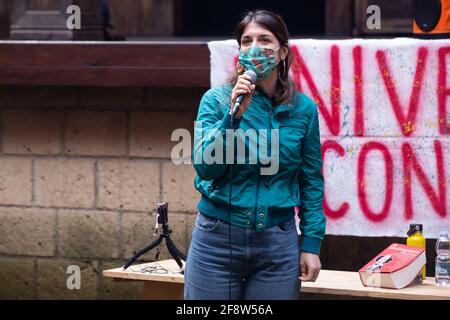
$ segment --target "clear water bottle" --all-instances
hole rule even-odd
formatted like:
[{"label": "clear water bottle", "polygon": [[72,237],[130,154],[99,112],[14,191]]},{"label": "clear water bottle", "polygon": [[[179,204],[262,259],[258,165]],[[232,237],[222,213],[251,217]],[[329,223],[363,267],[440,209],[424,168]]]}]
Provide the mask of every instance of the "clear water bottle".
[{"label": "clear water bottle", "polygon": [[450,285],[450,243],[448,235],[448,232],[442,231],[439,238],[436,243],[436,252],[437,256],[436,259],[435,278],[437,286],[445,286]]}]

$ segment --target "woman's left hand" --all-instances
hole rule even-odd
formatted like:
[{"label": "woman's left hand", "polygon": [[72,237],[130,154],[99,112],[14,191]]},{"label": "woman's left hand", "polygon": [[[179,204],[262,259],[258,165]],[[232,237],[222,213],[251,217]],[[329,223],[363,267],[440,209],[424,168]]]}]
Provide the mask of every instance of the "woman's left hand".
[{"label": "woman's left hand", "polygon": [[317,278],[321,269],[321,264],[319,255],[312,253],[305,252],[301,252],[300,259],[300,266],[301,276],[298,278],[302,281],[310,281],[314,282]]}]

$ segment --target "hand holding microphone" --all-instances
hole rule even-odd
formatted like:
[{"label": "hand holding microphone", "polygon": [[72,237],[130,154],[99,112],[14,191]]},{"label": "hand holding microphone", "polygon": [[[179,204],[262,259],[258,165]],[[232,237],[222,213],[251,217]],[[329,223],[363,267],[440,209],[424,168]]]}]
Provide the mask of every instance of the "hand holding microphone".
[{"label": "hand holding microphone", "polygon": [[247,70],[243,75],[238,76],[237,81],[235,86],[232,90],[231,97],[231,103],[232,107],[230,110],[230,115],[234,116],[235,118],[239,119],[245,111],[246,111],[251,100],[251,98],[255,90],[255,83],[257,76],[255,72],[251,70]]}]

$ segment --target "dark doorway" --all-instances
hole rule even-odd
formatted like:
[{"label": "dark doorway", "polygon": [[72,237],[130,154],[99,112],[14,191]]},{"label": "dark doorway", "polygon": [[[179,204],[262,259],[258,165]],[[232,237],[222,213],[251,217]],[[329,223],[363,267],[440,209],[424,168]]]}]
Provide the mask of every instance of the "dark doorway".
[{"label": "dark doorway", "polygon": [[320,36],[325,34],[325,0],[305,1],[284,1],[262,0],[249,0],[245,1],[229,0],[225,1],[221,0],[212,1],[202,0],[185,0],[179,2],[182,8],[182,12],[179,23],[178,36],[186,36],[190,37],[203,36],[226,37],[232,37],[235,26],[242,17],[245,12],[252,9],[264,9],[271,10],[281,15],[284,19],[290,32],[291,36],[303,37],[308,36]]}]

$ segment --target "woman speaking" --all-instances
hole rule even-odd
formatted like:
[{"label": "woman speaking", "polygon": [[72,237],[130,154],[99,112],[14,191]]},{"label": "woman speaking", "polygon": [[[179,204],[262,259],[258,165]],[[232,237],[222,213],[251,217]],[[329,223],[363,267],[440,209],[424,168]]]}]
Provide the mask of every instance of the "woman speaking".
[{"label": "woman speaking", "polygon": [[[206,300],[225,299],[242,300],[297,299],[302,281],[315,281],[321,268],[319,256],[321,242],[324,238],[326,222],[322,207],[324,184],[322,172],[322,159],[317,107],[312,100],[297,90],[289,75],[289,71],[294,58],[288,43],[289,35],[286,25],[279,15],[265,10],[249,11],[236,26],[235,35],[239,45],[239,58],[236,68],[236,74],[231,83],[210,89],[204,94],[200,102],[194,134],[194,167],[196,171],[195,188],[201,193],[195,225],[185,267],[184,298]],[[228,137],[230,132],[243,143],[245,150],[244,156]],[[300,244],[295,221],[295,206],[299,208],[301,238]],[[242,99],[236,114],[230,112],[240,95]],[[253,79],[245,71],[253,71],[257,79]],[[212,162],[208,157],[220,160]]]}]

